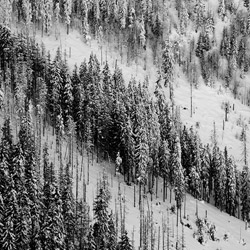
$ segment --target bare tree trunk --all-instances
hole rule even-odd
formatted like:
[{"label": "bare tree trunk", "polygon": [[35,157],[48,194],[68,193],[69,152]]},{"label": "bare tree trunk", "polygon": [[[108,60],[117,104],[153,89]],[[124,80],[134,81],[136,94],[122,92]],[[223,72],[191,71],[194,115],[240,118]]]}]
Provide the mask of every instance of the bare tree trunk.
[{"label": "bare tree trunk", "polygon": [[165,175],[163,178],[163,202],[165,202]]},{"label": "bare tree trunk", "polygon": [[158,250],[160,250],[160,225],[158,228]]},{"label": "bare tree trunk", "polygon": [[160,177],[156,176],[156,198],[158,198],[158,178]]},{"label": "bare tree trunk", "polygon": [[87,162],[88,160],[87,167],[87,185],[89,185],[89,164],[90,166],[89,157],[89,152],[87,152],[87,160],[88,158]]},{"label": "bare tree trunk", "polygon": [[136,185],[134,183],[134,207],[136,207]]},{"label": "bare tree trunk", "polygon": [[172,186],[170,186],[170,205],[172,201]]}]

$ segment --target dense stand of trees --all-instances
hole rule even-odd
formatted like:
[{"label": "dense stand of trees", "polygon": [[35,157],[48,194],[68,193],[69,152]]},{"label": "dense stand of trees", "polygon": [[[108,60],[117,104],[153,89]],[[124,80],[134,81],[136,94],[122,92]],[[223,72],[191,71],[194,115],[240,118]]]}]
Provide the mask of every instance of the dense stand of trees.
[{"label": "dense stand of trees", "polygon": [[[5,96],[12,95],[20,120],[32,105],[40,120],[50,124],[54,127],[57,140],[57,145],[60,149],[61,140],[66,136],[72,139],[72,135],[76,134],[78,149],[86,149],[89,159],[95,152],[98,158],[104,155],[110,156],[114,161],[118,151],[123,159],[121,170],[126,181],[139,183],[141,187],[146,186],[151,193],[159,175],[164,178],[164,185],[174,189],[177,203],[180,203],[185,192],[190,192],[197,198],[208,200],[213,196],[215,205],[233,215],[241,208],[242,219],[248,218],[249,206],[249,173],[247,159],[247,148],[244,146],[245,158],[245,167],[243,172],[239,173],[232,158],[227,155],[227,149],[223,153],[218,149],[215,126],[212,137],[212,144],[205,146],[201,144],[198,134],[192,129],[182,128],[176,107],[171,99],[169,105],[163,91],[163,85],[171,85],[171,81],[168,64],[173,62],[167,57],[163,64],[167,72],[157,81],[153,99],[148,90],[149,81],[147,77],[143,83],[137,83],[133,78],[126,87],[121,70],[116,66],[112,73],[107,62],[102,68],[96,56],[92,54],[88,62],[84,61],[79,68],[75,67],[71,75],[66,62],[63,58],[59,49],[53,60],[36,46],[32,40],[19,37],[12,37],[3,26],[1,31],[7,33],[5,44],[5,59],[2,63],[2,75],[4,79],[2,86]],[[246,130],[243,130],[242,142],[246,146]],[[165,49],[163,53],[163,61],[166,55]],[[9,108],[5,104],[5,111]]]},{"label": "dense stand of trees", "polygon": [[[243,78],[249,69],[250,56],[248,52],[249,48],[250,23],[249,6],[248,1],[244,1],[244,7],[239,9],[233,1],[220,0],[216,15],[212,10],[207,9],[204,0],[189,1],[191,0],[159,1],[146,0],[134,1],[112,0],[108,1],[104,0],[37,0],[33,1],[29,0],[22,1],[16,0],[5,2],[0,9],[1,14],[0,22],[9,28],[14,17],[17,17],[17,21],[25,25],[28,35],[31,27],[42,30],[44,34],[51,35],[53,31],[58,39],[60,32],[60,23],[65,25],[68,34],[71,28],[77,28],[87,41],[91,35],[101,43],[105,42],[116,44],[122,58],[125,53],[128,65],[133,61],[138,62],[138,58],[143,58],[147,67],[147,60],[148,48],[153,51],[153,62],[159,66],[162,60],[161,55],[162,46],[168,50],[168,46],[164,47],[165,39],[170,39],[173,46],[175,61],[188,76],[189,66],[194,63],[198,69],[196,74],[201,74],[206,85],[213,85],[216,79],[222,80],[226,86],[230,87],[237,97],[239,88],[236,76]],[[224,25],[222,37],[216,36],[215,25],[215,19],[225,22],[229,19],[230,25]],[[193,28],[198,35],[186,39],[188,30]],[[170,8],[176,10],[178,19],[172,18],[169,12]],[[242,100],[249,106],[249,93]],[[178,35],[171,35],[174,29]]]},{"label": "dense stand of trees", "polygon": [[[175,65],[179,64],[193,81],[189,68],[194,60],[194,55],[200,59],[202,76],[207,84],[215,76],[220,77],[217,70],[219,57],[227,59],[228,70],[226,75],[220,75],[229,83],[238,67],[242,74],[248,71],[249,57],[247,53],[247,44],[249,33],[249,16],[241,18],[236,15],[234,24],[224,29],[220,49],[215,51],[213,15],[205,12],[203,0],[196,1],[194,14],[190,11],[192,4],[188,1],[176,1],[176,7],[180,21],[180,33],[184,35],[190,21],[194,22],[199,36],[196,47],[192,41],[189,52],[186,56],[178,42],[169,40],[163,44],[163,14],[157,1],[111,1],[110,5],[107,1],[25,1],[9,2],[2,9],[6,15],[0,26],[0,56],[2,103],[2,109],[5,114],[10,114],[15,107],[20,127],[17,143],[13,141],[10,126],[10,120],[6,119],[3,127],[0,148],[0,175],[1,185],[0,199],[1,249],[116,249],[131,249],[125,229],[121,235],[121,242],[117,242],[117,236],[112,215],[108,209],[109,194],[105,182],[101,182],[94,205],[94,225],[87,223],[87,204],[73,197],[70,169],[72,163],[70,154],[67,166],[63,168],[61,152],[62,140],[68,139],[71,153],[75,134],[78,151],[86,150],[89,162],[91,157],[111,157],[114,161],[118,151],[122,159],[121,171],[127,183],[133,182],[139,184],[141,192],[157,190],[158,178],[162,177],[164,181],[164,201],[167,195],[167,186],[175,195],[177,209],[181,209],[184,193],[189,192],[196,198],[212,202],[223,211],[235,216],[239,213],[242,220],[249,220],[250,204],[250,182],[246,143],[246,129],[242,133],[244,167],[242,171],[238,170],[232,157],[228,156],[227,149],[219,150],[214,127],[211,144],[203,145],[195,129],[182,126],[174,100],[173,86]],[[123,78],[122,71],[117,66],[111,70],[107,61],[103,67],[93,54],[71,73],[68,68],[66,60],[59,48],[54,59],[31,39],[21,35],[14,37],[9,31],[11,7],[17,13],[18,21],[24,21],[27,28],[32,22],[46,33],[50,34],[53,18],[57,22],[64,20],[68,33],[72,22],[81,19],[82,34],[90,33],[99,36],[102,31],[108,40],[111,35],[118,37],[118,44],[122,47],[121,41],[127,41],[129,58],[138,54],[140,49],[146,49],[147,42],[154,48],[163,45],[159,78],[155,87],[154,96],[149,95],[149,79],[138,83],[133,78],[126,87]],[[48,123],[53,126],[57,140],[57,149],[60,160],[60,179],[56,178],[55,167],[48,159],[48,146],[41,147],[41,133]],[[233,5],[221,1],[218,12],[222,19],[235,10]],[[35,113],[37,121],[38,137],[36,137],[31,124],[31,117]],[[164,87],[169,87],[170,101],[164,94]],[[43,177],[39,175],[41,167],[43,171]],[[248,8],[248,2],[244,1],[244,6]]]},{"label": "dense stand of trees", "polygon": [[107,180],[105,174],[98,184],[98,188],[93,208],[94,214],[94,219],[92,224],[90,220],[89,209],[89,205],[81,199],[77,200],[73,197],[71,169],[68,162],[59,176],[55,174],[57,166],[49,161],[48,146],[44,144],[41,167],[39,164],[39,155],[37,154],[35,140],[35,133],[32,127],[29,112],[27,112],[22,116],[20,129],[18,135],[18,141],[14,143],[11,127],[11,123],[9,118],[5,120],[2,129],[2,136],[0,144],[0,178],[1,182],[0,189],[0,246],[2,250],[23,249],[39,249],[43,250],[52,249],[94,249],[110,249],[131,250],[132,246],[126,232],[123,233],[119,242],[118,240],[114,221],[114,217],[109,210],[109,201],[111,197]]}]

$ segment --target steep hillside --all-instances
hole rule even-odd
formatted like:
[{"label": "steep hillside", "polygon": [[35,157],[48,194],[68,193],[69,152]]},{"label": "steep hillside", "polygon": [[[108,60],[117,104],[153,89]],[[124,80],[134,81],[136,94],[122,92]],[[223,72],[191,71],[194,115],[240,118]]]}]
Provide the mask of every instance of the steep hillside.
[{"label": "steep hillside", "polygon": [[250,136],[249,132],[250,90],[248,83],[250,76],[250,1],[177,0],[173,1],[151,0],[63,0],[38,0],[8,1],[0,0],[0,106],[1,110],[0,177],[0,248],[4,250],[22,249],[91,250],[132,250],[131,246],[123,247],[130,241],[134,249],[195,249],[248,249],[250,245],[250,182],[249,159]]},{"label": "steep hillside", "polygon": [[[193,90],[193,102],[194,114],[190,117],[190,86],[183,75],[180,72],[176,79],[174,94],[175,96],[176,104],[180,106],[181,120],[184,125],[196,127],[204,143],[210,143],[213,127],[215,122],[217,129],[219,146],[223,148],[227,146],[230,154],[232,154],[240,165],[242,160],[242,142],[238,139],[241,132],[241,120],[248,122],[247,120],[249,109],[238,100],[234,99],[230,91],[222,87],[218,82],[214,88],[204,86],[202,79],[198,88]],[[216,236],[219,240],[219,242],[208,241],[202,248],[203,249],[247,249],[249,236],[249,230],[245,231],[245,226],[243,222],[222,212],[210,205],[206,203],[198,201],[199,211],[199,215],[204,219],[207,210],[208,216],[208,221],[215,224],[217,229]],[[76,64],[80,65],[83,60],[88,58],[92,52],[96,54],[101,62],[101,50],[96,40],[91,40],[89,45],[82,42],[81,35],[76,31],[72,31],[68,36],[62,27],[61,31],[60,44],[62,51],[67,51],[67,60],[71,68]],[[113,67],[117,63],[122,69],[127,85],[133,76],[142,81],[149,75],[151,94],[154,91],[157,78],[157,70],[152,64],[146,72],[142,67],[136,65],[128,67],[120,62],[119,57],[115,49],[108,48],[103,44],[103,51],[108,51],[106,58]],[[96,176],[101,176],[103,169],[108,172],[110,183],[113,183],[111,187],[113,197],[111,206],[115,211],[115,200],[118,200],[118,179],[110,176],[115,173],[115,166],[105,161],[97,164],[95,161],[90,171],[90,183],[87,187],[87,201],[91,204],[95,194]],[[139,235],[139,220],[140,216],[138,203],[135,209],[133,205],[134,201],[133,187],[128,186],[122,182],[121,189],[124,194],[126,202],[126,227],[129,231],[132,240],[132,233],[134,230],[135,238],[135,246],[139,246],[139,238],[135,235]],[[193,239],[193,235],[195,228],[195,208],[196,200],[187,194],[187,214],[193,229],[184,227],[185,233],[185,240],[187,249],[202,249],[200,243]],[[162,216],[167,216],[167,208],[170,208],[169,200],[165,203],[162,202],[162,182],[160,186],[161,191],[160,198],[154,200],[152,204],[153,211],[156,228],[162,224]],[[58,41],[52,37],[42,37],[38,34],[36,40],[42,42],[54,58],[58,45]],[[228,122],[225,123],[224,132],[222,128],[225,112],[222,108],[222,103],[228,101],[234,106],[234,110],[230,110]],[[171,215],[170,220],[174,226],[176,222],[176,215]],[[229,233],[229,240],[223,240],[224,235]],[[144,202],[150,201],[150,195]],[[169,89],[165,89],[167,97]],[[160,248],[162,244],[162,240],[160,240]],[[84,163],[86,168],[86,157]],[[123,179],[122,175],[119,180]],[[79,182],[79,186],[83,185]]]},{"label": "steep hillside", "polygon": [[[234,98],[230,90],[223,87],[223,83],[217,81],[213,87],[205,86],[201,76],[198,79],[199,83],[197,88],[193,88],[193,113],[191,118],[191,95],[190,84],[179,68],[176,67],[174,89],[174,96],[176,104],[180,109],[181,120],[183,125],[192,126],[196,128],[204,144],[211,143],[211,137],[214,126],[214,122],[217,129],[218,141],[221,150],[226,146],[230,155],[232,155],[240,168],[243,166],[243,143],[240,139],[243,124],[249,125],[249,113],[250,109],[239,100]],[[91,53],[97,55],[98,59],[104,63],[106,58],[110,65],[114,67],[116,63],[122,70],[125,81],[127,85],[131,79],[136,78],[136,80],[143,82],[147,76],[149,79],[149,88],[152,94],[154,92],[158,75],[158,70],[149,59],[148,63],[147,70],[144,70],[142,65],[136,65],[135,63],[131,66],[121,63],[121,57],[112,44],[108,45],[104,43],[101,50],[100,44],[96,40],[92,40],[87,44],[82,41],[82,37],[76,29],[67,36],[66,31],[62,26],[61,28],[59,41],[52,36],[47,36],[43,37],[38,32],[36,39],[39,44],[43,43],[50,53],[53,59],[59,46],[66,54],[67,61],[72,71],[75,64],[79,66],[86,58],[87,61]],[[223,104],[228,102],[230,106],[228,116],[228,120],[224,125],[223,131],[223,119],[225,122],[225,112]],[[250,134],[247,132],[247,147],[250,147]],[[169,97],[169,89],[165,88],[166,97]],[[250,154],[248,158],[250,161]]]}]

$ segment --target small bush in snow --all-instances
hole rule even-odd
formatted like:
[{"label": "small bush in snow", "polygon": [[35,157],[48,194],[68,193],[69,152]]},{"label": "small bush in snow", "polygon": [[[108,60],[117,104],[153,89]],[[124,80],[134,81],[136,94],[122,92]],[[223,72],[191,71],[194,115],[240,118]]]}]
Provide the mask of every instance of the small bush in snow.
[{"label": "small bush in snow", "polygon": [[170,208],[171,213],[175,214],[176,212],[176,206],[174,205],[173,204]]}]

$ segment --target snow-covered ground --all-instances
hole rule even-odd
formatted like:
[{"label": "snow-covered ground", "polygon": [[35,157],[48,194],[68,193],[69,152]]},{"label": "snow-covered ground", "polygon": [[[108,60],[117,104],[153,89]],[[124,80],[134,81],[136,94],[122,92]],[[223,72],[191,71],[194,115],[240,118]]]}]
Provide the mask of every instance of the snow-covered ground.
[{"label": "snow-covered ground", "polygon": [[[185,78],[181,76],[176,78],[175,93],[175,98],[176,104],[180,106],[182,123],[190,126],[199,123],[198,130],[203,143],[209,143],[214,121],[217,129],[219,145],[222,147],[227,146],[229,153],[233,155],[240,165],[241,155],[242,149],[240,140],[235,137],[240,134],[241,128],[238,124],[240,120],[249,123],[249,108],[241,104],[239,100],[234,100],[231,94],[224,89],[219,91],[220,86],[219,84],[214,88],[207,87],[201,84],[198,89],[193,89],[193,105],[195,113],[190,118],[190,87]],[[208,217],[208,221],[215,224],[217,229],[216,236],[219,240],[215,242],[210,240],[204,245],[199,244],[193,237],[195,227],[195,218],[196,200],[187,194],[187,215],[189,215],[189,223],[193,226],[192,230],[184,226],[185,234],[185,240],[187,248],[191,250],[206,249],[223,249],[232,250],[249,249],[250,245],[250,230],[245,230],[245,226],[243,222],[220,211],[211,205],[198,201],[199,212],[199,216],[204,218],[207,210]],[[86,45],[82,40],[80,34],[76,31],[71,31],[69,35],[61,28],[60,40],[56,40],[53,36],[48,37],[37,34],[36,38],[39,43],[43,42],[47,50],[54,56],[58,47],[61,46],[62,51],[66,51],[68,55],[71,49],[71,56],[67,58],[71,70],[75,64],[79,65],[85,58],[88,60],[91,51],[101,59],[101,52],[100,47],[97,42],[92,40],[90,44]],[[157,76],[157,70],[152,64],[148,63],[147,71],[144,71],[142,66],[133,65],[129,67],[121,63],[120,57],[110,45],[108,49],[104,44],[103,49],[103,61],[106,60],[106,50],[107,52],[107,59],[110,65],[114,66],[117,59],[118,66],[122,68],[123,73],[126,83],[130,80],[132,76],[141,81],[148,75],[150,82],[150,87],[153,92]],[[96,188],[97,176],[100,176],[104,168],[107,173],[111,184],[112,197],[111,208],[115,211],[115,201],[118,197],[118,178],[114,176],[114,165],[104,161],[98,163],[94,160],[90,167],[90,182],[87,188],[87,201],[91,206],[96,193]],[[138,205],[138,191],[137,194],[137,204],[135,209],[133,205],[134,195],[133,190],[134,186],[128,186],[121,181],[121,187],[122,193],[125,193],[126,205],[126,227],[129,232],[131,240],[133,228],[135,233],[135,242],[136,250],[139,243],[139,225],[140,217]],[[169,201],[163,204],[161,189],[162,183],[160,183],[160,198],[154,199],[152,204],[154,220],[156,228],[162,225],[162,216],[167,214],[167,207],[170,207]],[[234,110],[231,109],[229,116],[229,121],[225,123],[225,130],[222,129],[223,121],[225,113],[221,106],[224,101],[229,101],[231,106],[234,104]],[[174,228],[176,237],[176,219],[176,215],[172,215],[170,219],[170,223]],[[80,165],[81,157],[75,152],[75,166],[77,157]],[[225,233],[229,234],[228,242],[222,239]],[[85,175],[87,175],[86,170],[86,156],[83,160]],[[79,184],[80,197],[82,193],[82,178]],[[55,139],[51,149],[54,155]],[[57,157],[53,155],[50,160],[57,161]],[[65,154],[66,146],[64,144],[63,151],[63,157]],[[147,209],[147,201],[145,200],[145,209]],[[246,245],[241,243],[243,238]],[[76,171],[74,171],[74,179],[76,176]],[[156,205],[160,200],[161,204]],[[189,109],[183,109],[184,106]],[[248,133],[248,142],[249,140],[249,131]],[[179,236],[181,231],[179,227]],[[44,140],[49,137],[45,136]],[[121,175],[120,181],[123,179]],[[150,204],[149,196],[148,200]]]}]

